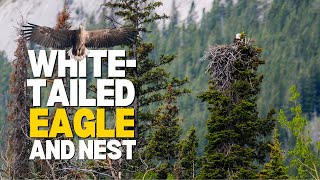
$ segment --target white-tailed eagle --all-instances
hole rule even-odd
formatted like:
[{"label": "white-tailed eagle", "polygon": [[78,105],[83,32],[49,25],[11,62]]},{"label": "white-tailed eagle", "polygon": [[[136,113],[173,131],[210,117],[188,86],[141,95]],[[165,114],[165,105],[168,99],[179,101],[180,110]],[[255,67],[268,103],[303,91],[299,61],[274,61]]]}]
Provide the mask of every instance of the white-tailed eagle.
[{"label": "white-tailed eagle", "polygon": [[234,43],[239,42],[241,39],[241,34],[239,33],[237,33],[234,39]]},{"label": "white-tailed eagle", "polygon": [[68,53],[70,57],[76,60],[83,60],[88,53],[88,48],[105,48],[112,47],[118,45],[128,45],[132,43],[136,37],[138,33],[138,31],[132,28],[122,27],[118,28],[102,29],[100,30],[86,31],[80,24],[79,29],[75,30],[61,29],[61,30],[43,26],[39,26],[34,24],[29,23],[23,27],[25,28],[22,31],[23,36],[28,40],[32,42],[48,48],[55,48],[60,49],[71,48]]}]

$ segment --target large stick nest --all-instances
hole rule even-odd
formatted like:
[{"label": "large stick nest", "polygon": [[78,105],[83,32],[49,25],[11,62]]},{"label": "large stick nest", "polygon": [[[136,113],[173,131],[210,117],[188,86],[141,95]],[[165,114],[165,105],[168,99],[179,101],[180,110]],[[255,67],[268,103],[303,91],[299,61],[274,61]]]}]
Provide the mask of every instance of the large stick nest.
[{"label": "large stick nest", "polygon": [[206,68],[206,73],[209,73],[213,84],[215,88],[219,91],[224,91],[229,88],[231,84],[233,84],[235,80],[234,77],[234,73],[239,70],[239,64],[241,67],[245,67],[245,69],[253,69],[256,67],[252,66],[253,61],[256,61],[258,53],[253,53],[253,56],[247,54],[243,54],[242,49],[255,49],[248,43],[235,43],[230,45],[222,45],[210,46],[208,50],[207,50],[201,60],[206,60],[210,62]]}]

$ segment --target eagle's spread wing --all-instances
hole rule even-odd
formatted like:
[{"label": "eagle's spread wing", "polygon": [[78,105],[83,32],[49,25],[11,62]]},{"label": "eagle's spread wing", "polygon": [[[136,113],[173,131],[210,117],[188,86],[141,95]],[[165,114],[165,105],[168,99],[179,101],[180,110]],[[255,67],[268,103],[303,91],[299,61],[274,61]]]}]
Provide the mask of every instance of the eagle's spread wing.
[{"label": "eagle's spread wing", "polygon": [[29,40],[34,43],[41,45],[45,47],[57,48],[61,49],[70,47],[73,45],[75,33],[75,30],[68,30],[66,29],[62,30],[58,30],[51,28],[43,26],[39,26],[34,24],[28,23],[28,25],[23,26],[24,28],[22,31],[23,36],[28,40]]},{"label": "eagle's spread wing", "polygon": [[86,38],[86,42],[85,46],[91,48],[106,48],[118,45],[128,45],[133,42],[138,33],[138,31],[132,28],[121,27],[121,28],[104,29],[100,30],[88,31],[87,37]]}]

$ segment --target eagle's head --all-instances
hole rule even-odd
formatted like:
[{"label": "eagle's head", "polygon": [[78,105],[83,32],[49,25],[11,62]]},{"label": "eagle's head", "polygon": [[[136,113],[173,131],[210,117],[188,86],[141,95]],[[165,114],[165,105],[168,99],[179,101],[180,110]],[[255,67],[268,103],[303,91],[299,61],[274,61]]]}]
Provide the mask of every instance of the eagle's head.
[{"label": "eagle's head", "polygon": [[79,30],[82,31],[84,30],[84,28],[82,24],[79,25]]},{"label": "eagle's head", "polygon": [[235,39],[240,40],[241,38],[241,34],[239,33],[237,33]]}]

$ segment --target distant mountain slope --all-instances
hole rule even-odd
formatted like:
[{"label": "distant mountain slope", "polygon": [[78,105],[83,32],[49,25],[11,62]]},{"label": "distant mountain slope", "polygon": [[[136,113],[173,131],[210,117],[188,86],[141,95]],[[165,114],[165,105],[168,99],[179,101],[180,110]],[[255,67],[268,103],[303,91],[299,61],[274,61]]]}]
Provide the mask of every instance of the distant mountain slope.
[{"label": "distant mountain slope", "polygon": [[[0,3],[0,28],[1,26],[0,35],[0,50],[4,50],[8,55],[9,59],[13,59],[13,53],[15,46],[14,39],[16,39],[16,34],[15,27],[17,27],[17,23],[21,21],[21,16],[26,21],[35,23],[47,26],[51,26],[55,25],[56,17],[58,12],[63,8],[64,2],[63,0],[23,0],[2,0]],[[101,9],[100,5],[105,1],[101,0],[97,0],[93,1],[87,0],[72,0],[74,1],[67,1],[70,2],[70,7],[72,19],[75,25],[77,25],[84,20],[87,15],[95,14],[99,14]],[[82,14],[80,16],[75,13]]]},{"label": "distant mountain slope", "polygon": [[[57,14],[62,8],[64,4],[64,0],[0,0],[0,27],[2,27],[0,31],[0,50],[4,50],[9,58],[9,59],[13,59],[13,53],[15,46],[14,39],[16,39],[16,33],[15,29],[22,16],[26,22],[27,21],[47,26],[53,26],[55,23]],[[96,21],[99,18],[103,7],[100,5],[107,0],[67,0],[67,2],[70,6],[71,16],[71,20],[74,27],[72,28],[77,28],[80,23],[85,23],[88,19],[88,17],[94,16]],[[192,0],[175,0],[178,9],[181,13],[181,18],[182,20],[187,17],[188,10],[190,7]],[[199,4],[196,8],[198,19],[200,19],[202,14],[202,10],[204,7],[207,11],[211,9],[212,0],[195,0]],[[170,15],[173,0],[162,0],[164,4],[158,11],[160,13],[165,13]]]}]

